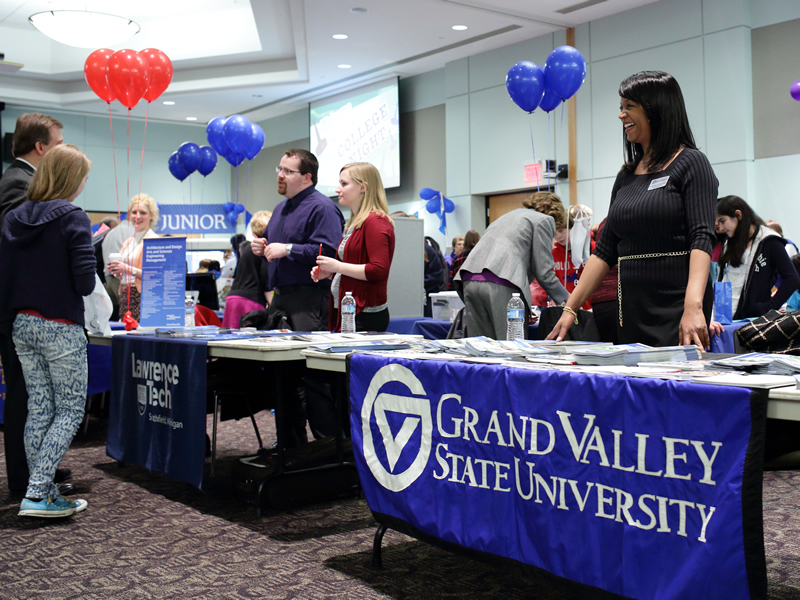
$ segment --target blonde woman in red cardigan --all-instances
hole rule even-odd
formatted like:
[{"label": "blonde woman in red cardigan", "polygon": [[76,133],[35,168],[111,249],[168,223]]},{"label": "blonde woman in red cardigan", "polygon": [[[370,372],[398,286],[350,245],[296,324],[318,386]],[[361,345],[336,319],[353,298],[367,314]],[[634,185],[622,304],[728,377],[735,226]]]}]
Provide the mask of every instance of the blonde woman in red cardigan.
[{"label": "blonde woman in red cardigan", "polygon": [[311,276],[314,281],[332,276],[330,322],[331,329],[337,331],[341,328],[339,305],[346,292],[351,292],[356,301],[356,330],[361,331],[385,331],[389,323],[387,283],[395,245],[393,221],[388,214],[388,204],[379,171],[371,163],[350,163],[341,169],[337,194],[340,205],[350,209],[351,214],[337,252],[338,259],[322,256],[317,257],[317,266],[312,269]]}]

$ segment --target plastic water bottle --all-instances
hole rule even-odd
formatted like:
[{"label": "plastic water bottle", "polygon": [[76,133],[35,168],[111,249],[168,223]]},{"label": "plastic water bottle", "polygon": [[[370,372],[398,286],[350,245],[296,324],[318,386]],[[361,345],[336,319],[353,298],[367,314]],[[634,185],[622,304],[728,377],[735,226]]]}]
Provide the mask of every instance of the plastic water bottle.
[{"label": "plastic water bottle", "polygon": [[511,298],[508,303],[507,308],[507,340],[524,339],[524,319],[525,311],[524,304],[519,293],[513,293]]},{"label": "plastic water bottle", "polygon": [[187,295],[185,298],[185,323],[184,323],[186,327],[195,327],[195,304],[194,300],[192,296]]},{"label": "plastic water bottle", "polygon": [[341,302],[341,333],[355,333],[356,331],[355,317],[356,313],[356,305],[355,298],[352,296],[352,292],[347,292]]}]

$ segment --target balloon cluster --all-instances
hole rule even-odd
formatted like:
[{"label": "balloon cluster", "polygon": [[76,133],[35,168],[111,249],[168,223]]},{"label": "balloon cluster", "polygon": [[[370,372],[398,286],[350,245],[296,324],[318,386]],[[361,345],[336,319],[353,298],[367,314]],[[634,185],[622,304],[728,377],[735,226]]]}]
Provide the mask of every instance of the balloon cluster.
[{"label": "balloon cluster", "polygon": [[133,109],[142,98],[149,102],[154,101],[168,88],[173,76],[173,67],[169,58],[160,50],[149,48],[137,52],[127,49],[116,51],[103,48],[93,51],[86,60],[84,66],[85,79],[90,87],[100,99],[110,104],[115,99],[129,109]]},{"label": "balloon cluster", "polygon": [[554,110],[559,104],[573,96],[583,84],[586,73],[586,61],[580,52],[573,47],[564,45],[557,48],[551,52],[542,68],[529,61],[518,61],[508,72],[506,79],[506,88],[511,99],[524,111],[531,113],[538,107],[547,112]]},{"label": "balloon cluster", "polygon": [[426,207],[427,212],[438,215],[440,221],[440,225],[439,229],[441,233],[446,234],[446,214],[454,212],[455,205],[451,200],[446,198],[438,191],[426,187],[421,190],[419,194],[420,198],[426,201]]},{"label": "balloon cluster", "polygon": [[211,173],[215,169],[218,160],[217,155],[213,148],[206,146],[199,146],[192,142],[184,142],[177,151],[170,156],[168,162],[169,169],[171,174],[180,181],[184,180],[192,173],[196,171],[200,172],[204,177]]},{"label": "balloon cluster", "polygon": [[245,208],[243,204],[228,202],[223,203],[223,209],[229,221],[232,225],[236,225],[238,219],[238,215],[244,212]]},{"label": "balloon cluster", "polygon": [[241,115],[234,115],[227,118],[217,117],[210,121],[206,129],[206,134],[210,145],[234,167],[238,166],[246,159],[253,160],[263,148],[265,140],[265,135],[263,130],[258,124],[252,123],[245,117]]}]

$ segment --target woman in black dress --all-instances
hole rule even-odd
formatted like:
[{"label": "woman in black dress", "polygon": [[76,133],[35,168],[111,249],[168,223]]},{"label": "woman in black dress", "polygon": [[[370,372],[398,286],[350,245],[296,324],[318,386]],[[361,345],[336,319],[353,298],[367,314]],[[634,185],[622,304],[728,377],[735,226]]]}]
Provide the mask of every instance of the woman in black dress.
[{"label": "woman in black dress", "polygon": [[707,349],[709,342],[708,326],[713,296],[709,274],[710,257],[715,239],[714,225],[718,182],[706,156],[697,150],[689,124],[680,87],[672,75],[657,71],[636,73],[619,84],[620,109],[626,160],[614,184],[605,231],[577,286],[566,303],[564,314],[547,339],[562,339],[573,322],[573,315],[599,284],[612,265],[619,263],[619,309],[618,338],[621,343],[639,342],[654,346],[693,344]]}]

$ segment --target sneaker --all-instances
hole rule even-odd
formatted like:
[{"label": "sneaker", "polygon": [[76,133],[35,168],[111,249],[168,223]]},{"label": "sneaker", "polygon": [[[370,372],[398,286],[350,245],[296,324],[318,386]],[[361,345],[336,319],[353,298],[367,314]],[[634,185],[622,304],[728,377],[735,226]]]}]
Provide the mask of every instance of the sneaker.
[{"label": "sneaker", "polygon": [[75,502],[66,501],[62,497],[52,502],[48,497],[37,502],[26,498],[22,502],[20,506],[19,516],[26,516],[50,518],[63,517],[69,516],[77,512],[84,511],[89,504],[84,500],[79,500]]}]

